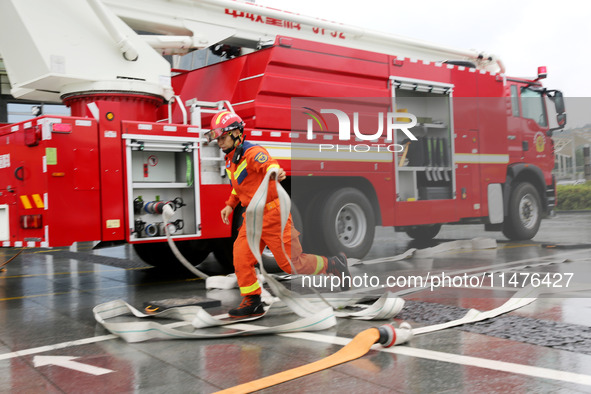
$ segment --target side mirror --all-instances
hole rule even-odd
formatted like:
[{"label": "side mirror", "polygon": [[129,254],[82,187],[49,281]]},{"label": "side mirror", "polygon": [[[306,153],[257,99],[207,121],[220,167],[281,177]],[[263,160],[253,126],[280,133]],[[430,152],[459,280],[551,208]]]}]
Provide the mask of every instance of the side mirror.
[{"label": "side mirror", "polygon": [[566,117],[565,108],[565,104],[562,92],[560,91],[556,91],[554,95],[554,104],[556,109],[557,117],[557,123],[559,127],[563,128],[566,124],[567,119]]},{"label": "side mirror", "polygon": [[561,114],[557,114],[557,122],[558,126],[563,127],[566,125],[567,118],[566,117],[566,113],[559,113]]},{"label": "side mirror", "polygon": [[558,114],[563,114],[565,111],[565,105],[563,96],[562,92],[557,90],[558,91],[554,91],[554,95],[550,98],[554,103],[557,115]]},{"label": "side mirror", "polygon": [[547,97],[555,104],[556,118],[558,127],[554,128],[548,130],[548,135],[552,137],[553,131],[554,131],[563,129],[566,124],[567,120],[564,97],[561,91],[556,90],[547,91]]}]

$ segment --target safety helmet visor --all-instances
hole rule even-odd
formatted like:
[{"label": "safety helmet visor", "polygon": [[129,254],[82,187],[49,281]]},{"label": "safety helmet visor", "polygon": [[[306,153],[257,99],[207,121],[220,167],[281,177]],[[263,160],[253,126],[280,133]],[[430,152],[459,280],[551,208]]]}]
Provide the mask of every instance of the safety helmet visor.
[{"label": "safety helmet visor", "polygon": [[205,136],[210,143],[215,140],[216,140],[225,134],[226,134],[223,130],[222,132],[222,128],[218,128],[208,131],[205,135]]},{"label": "safety helmet visor", "polygon": [[243,122],[238,122],[236,121],[226,127],[220,127],[212,129],[208,132],[205,135],[209,142],[216,140],[226,134],[230,134],[233,130],[243,128],[244,124]]}]

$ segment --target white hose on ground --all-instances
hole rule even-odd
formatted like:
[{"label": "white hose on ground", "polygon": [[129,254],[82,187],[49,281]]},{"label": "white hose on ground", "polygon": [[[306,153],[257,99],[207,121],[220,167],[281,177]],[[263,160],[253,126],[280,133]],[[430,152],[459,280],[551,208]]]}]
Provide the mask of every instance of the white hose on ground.
[{"label": "white hose on ground", "polygon": [[182,264],[190,271],[197,276],[203,279],[209,278],[210,276],[199,270],[188,261],[182,254],[178,249],[172,238],[168,228],[168,226],[170,219],[174,214],[173,210],[168,203],[163,208],[162,218],[165,225],[165,230],[168,243],[173,253]]}]

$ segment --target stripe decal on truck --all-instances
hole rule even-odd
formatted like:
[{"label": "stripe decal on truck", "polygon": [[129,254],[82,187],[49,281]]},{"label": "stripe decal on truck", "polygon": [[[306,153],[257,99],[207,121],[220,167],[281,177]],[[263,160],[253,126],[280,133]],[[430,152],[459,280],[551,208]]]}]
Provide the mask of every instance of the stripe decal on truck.
[{"label": "stripe decal on truck", "polygon": [[25,210],[26,209],[32,209],[32,205],[27,195],[22,195],[21,194],[20,199]]},{"label": "stripe decal on truck", "polygon": [[44,203],[39,194],[33,194],[32,197],[36,207],[41,209],[44,208]]},{"label": "stripe decal on truck", "polygon": [[490,164],[505,164],[509,163],[509,154],[478,154],[458,153],[454,154],[454,161],[457,163],[467,163]]},{"label": "stripe decal on truck", "polygon": [[[45,205],[43,200],[39,194],[34,194],[31,196],[36,208],[40,208],[41,209],[45,208]],[[20,198],[22,204],[25,210],[26,209],[32,209],[33,207],[28,195],[21,195]]]}]

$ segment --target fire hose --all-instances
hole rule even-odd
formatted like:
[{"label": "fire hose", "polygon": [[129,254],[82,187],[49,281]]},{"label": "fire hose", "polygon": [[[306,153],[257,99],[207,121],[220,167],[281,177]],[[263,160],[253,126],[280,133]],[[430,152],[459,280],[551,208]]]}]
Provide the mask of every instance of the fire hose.
[{"label": "fire hose", "polygon": [[[326,301],[316,302],[306,299],[287,289],[273,277],[265,272],[261,260],[260,250],[252,245],[260,244],[261,219],[255,215],[262,215],[266,200],[270,177],[277,174],[277,169],[269,171],[246,212],[246,225],[253,230],[249,237],[249,244],[260,264],[261,270],[271,289],[280,302],[274,301],[265,311],[286,306],[299,317],[296,321],[276,326],[241,329],[234,329],[226,333],[187,332],[152,321],[144,322],[111,322],[106,320],[116,316],[131,314],[139,318],[149,317],[154,318],[172,318],[181,320],[199,329],[232,324],[238,322],[227,318],[227,315],[213,316],[200,307],[194,306],[171,308],[155,314],[144,314],[122,300],[117,300],[98,305],[93,310],[95,319],[108,330],[129,342],[137,342],[151,339],[198,338],[217,338],[246,335],[288,332],[325,330],[336,325],[336,316],[367,320],[374,319],[390,319],[399,313],[404,304],[403,300],[388,293],[383,295],[372,305],[366,306],[365,310],[350,313],[341,310],[336,313]],[[212,279],[189,263],[180,252],[167,230],[167,241],[174,254],[185,267],[198,276],[207,280]],[[283,227],[289,214],[289,197],[276,180],[279,193]],[[163,205],[163,222],[168,223],[174,214],[171,206]],[[344,305],[353,304],[363,297],[351,296],[349,300],[342,297],[339,301]]]},{"label": "fire hose", "polygon": [[[275,326],[250,326],[246,328],[235,325],[227,332],[204,332],[200,330],[193,332],[178,330],[170,325],[163,325],[153,321],[113,323],[105,320],[113,317],[131,313],[137,317],[158,317],[181,320],[185,324],[191,324],[197,329],[235,324],[237,320],[228,319],[227,315],[212,316],[199,306],[190,306],[168,309],[156,314],[144,314],[123,301],[118,300],[96,306],[93,310],[96,320],[112,333],[118,335],[129,342],[137,342],[155,338],[164,339],[186,338],[203,339],[231,337],[258,334],[269,334],[285,332],[324,330],[336,325],[336,311],[322,302],[315,303],[303,298],[287,289],[272,276],[265,272],[260,256],[260,225],[266,199],[270,177],[274,171],[270,171],[249,205],[245,217],[247,228],[254,229],[247,236],[251,250],[259,262],[263,274],[274,294],[300,318],[293,322]],[[391,324],[363,331],[341,350],[326,358],[313,363],[232,388],[224,392],[251,392],[343,363],[360,357],[367,353],[374,344],[378,343],[386,347],[403,343],[410,340],[413,336],[490,318],[506,313],[533,302],[539,294],[540,289],[524,288],[500,307],[484,312],[472,309],[463,318],[441,324],[414,329],[407,323],[402,323],[397,329]],[[372,310],[369,316],[357,313],[356,318],[373,319],[390,319],[398,314],[404,304],[403,300],[389,293],[384,295],[368,310]],[[284,229],[289,211],[288,194],[276,183],[280,200],[281,222]],[[193,267],[179,252],[167,230],[167,239],[177,258],[193,272],[204,279],[208,276]],[[163,222],[168,223],[174,213],[171,207],[163,206]],[[340,313],[337,315],[352,317],[353,314]],[[266,313],[276,305],[272,305],[266,308]],[[239,321],[254,320],[261,316]]]},{"label": "fire hose", "polygon": [[357,359],[367,354],[373,345],[378,343],[385,347],[389,347],[396,344],[405,342],[412,336],[412,332],[409,323],[402,323],[400,328],[395,328],[389,324],[376,328],[366,329],[358,334],[345,346],[335,353],[318,361],[272,375],[246,383],[229,388],[218,392],[220,394],[249,393],[263,389],[323,370]]},{"label": "fire hose", "polygon": [[23,252],[24,248],[20,250],[17,253],[11,257],[6,261],[4,263],[0,264],[0,272],[4,271],[6,269],[2,268],[12,261]]},{"label": "fire hose", "polygon": [[182,254],[178,249],[176,245],[172,239],[169,228],[170,220],[174,214],[174,211],[170,205],[171,204],[164,204],[162,214],[167,241],[173,253],[182,264],[190,271],[197,276],[203,279],[206,279],[210,276],[199,270],[185,258]]}]

